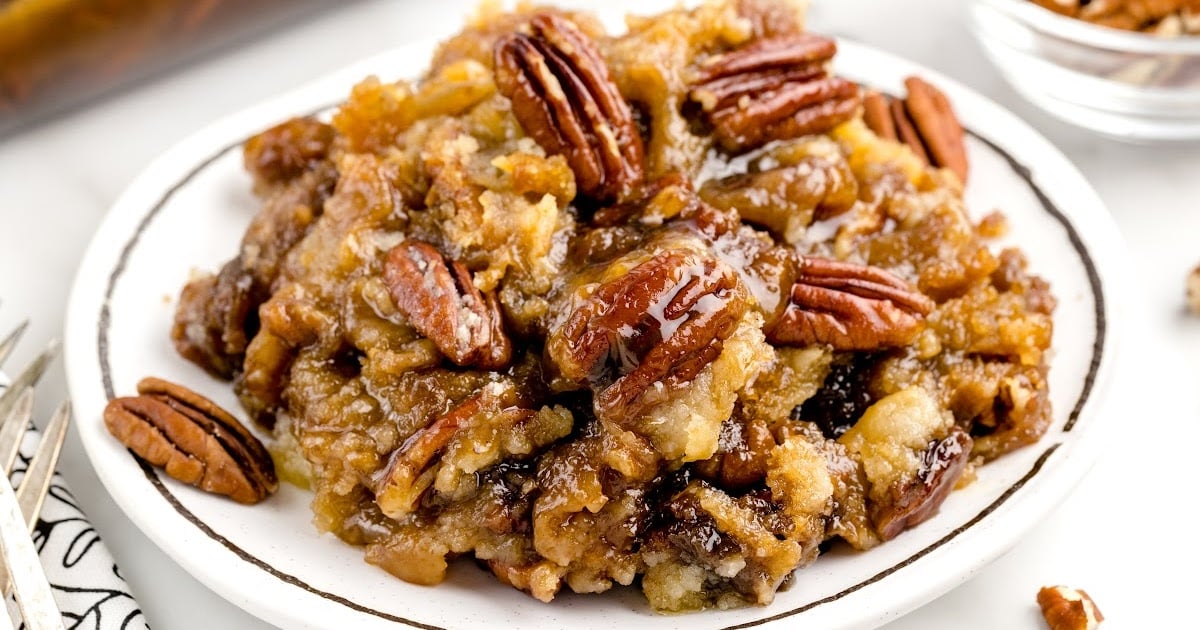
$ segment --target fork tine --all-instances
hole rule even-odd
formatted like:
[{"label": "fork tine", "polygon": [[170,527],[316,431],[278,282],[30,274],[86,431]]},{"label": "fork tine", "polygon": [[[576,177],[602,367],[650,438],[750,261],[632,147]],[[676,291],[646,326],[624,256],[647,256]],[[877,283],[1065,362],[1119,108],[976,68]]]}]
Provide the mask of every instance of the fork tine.
[{"label": "fork tine", "polygon": [[51,482],[56,465],[62,449],[71,415],[71,406],[69,401],[64,401],[58,408],[42,433],[42,439],[27,469],[16,494],[19,505],[31,530],[36,523]]},{"label": "fork tine", "polygon": [[6,476],[11,473],[23,437],[32,415],[34,393],[32,388],[24,387],[20,393],[10,413],[5,417],[0,425],[0,465],[4,466],[0,471]]},{"label": "fork tine", "polygon": [[2,365],[15,347],[17,342],[28,326],[29,322],[26,320],[20,324],[2,341],[0,341],[0,365]]},{"label": "fork tine", "polygon": [[[20,394],[14,407],[7,417],[0,419],[0,464],[3,468],[0,472],[0,476],[8,479],[19,452],[19,448],[30,422],[33,409],[34,391],[32,387],[24,387]],[[9,577],[6,571],[0,569],[0,596],[8,595]]]},{"label": "fork tine", "polygon": [[45,350],[36,358],[9,384],[9,388],[0,395],[0,418],[4,418],[12,408],[21,392],[27,387],[31,387],[39,381],[51,361],[58,353],[60,346],[59,342],[55,340],[50,342]]}]

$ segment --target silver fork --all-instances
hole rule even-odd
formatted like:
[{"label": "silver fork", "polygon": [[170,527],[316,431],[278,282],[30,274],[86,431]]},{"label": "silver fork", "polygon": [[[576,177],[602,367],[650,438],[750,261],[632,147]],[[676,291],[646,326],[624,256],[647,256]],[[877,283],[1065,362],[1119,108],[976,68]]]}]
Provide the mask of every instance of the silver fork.
[{"label": "silver fork", "polygon": [[[18,375],[0,397],[0,465],[4,466],[0,479],[0,560],[0,595],[6,596],[11,586],[26,627],[34,629],[63,629],[62,619],[30,534],[32,528],[36,523],[60,455],[71,413],[69,402],[63,402],[53,414],[19,485],[15,490],[9,480],[23,438],[29,427],[33,411],[33,388],[58,350],[58,343],[52,344]],[[0,365],[8,357],[24,329],[24,324],[0,342]],[[14,622],[6,613],[0,616],[0,630],[12,628]]]}]

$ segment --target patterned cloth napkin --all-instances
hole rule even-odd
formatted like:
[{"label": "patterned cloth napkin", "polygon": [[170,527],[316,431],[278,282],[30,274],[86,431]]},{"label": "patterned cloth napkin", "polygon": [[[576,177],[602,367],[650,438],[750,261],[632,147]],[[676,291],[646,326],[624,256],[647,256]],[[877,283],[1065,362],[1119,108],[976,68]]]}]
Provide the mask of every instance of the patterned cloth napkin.
[{"label": "patterned cloth napkin", "polygon": [[[149,626],[113,558],[79,506],[60,474],[56,472],[33,534],[33,540],[39,554],[66,628],[82,630],[147,630]],[[15,487],[24,474],[40,437],[34,429],[26,433],[11,477]],[[0,371],[0,392],[7,386],[7,378]],[[9,610],[15,610],[15,603],[9,596]]]}]

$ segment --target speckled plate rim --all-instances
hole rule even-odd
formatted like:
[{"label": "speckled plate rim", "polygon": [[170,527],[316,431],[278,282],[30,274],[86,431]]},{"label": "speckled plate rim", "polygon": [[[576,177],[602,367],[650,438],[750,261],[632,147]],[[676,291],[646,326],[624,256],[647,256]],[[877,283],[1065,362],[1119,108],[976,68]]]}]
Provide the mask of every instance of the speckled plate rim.
[{"label": "speckled plate rim", "polygon": [[[354,82],[373,71],[396,76],[417,76],[434,44],[427,42],[406,46],[355,65],[305,87],[222,120],[192,136],[151,164],[130,186],[114,206],[86,252],[71,294],[65,333],[68,380],[85,448],[106,488],[131,519],[173,559],[217,593],[255,615],[283,627],[387,626],[396,623],[422,628],[439,627],[426,618],[373,611],[353,601],[307,585],[301,578],[280,572],[234,544],[186,509],[174,493],[190,491],[140,464],[124,450],[116,449],[101,425],[100,412],[112,391],[106,391],[107,367],[101,363],[109,350],[103,331],[109,323],[109,282],[116,282],[141,229],[153,219],[157,207],[188,178],[255,131],[291,114],[318,110],[342,98]],[[821,622],[811,627],[868,628],[887,622],[927,602],[960,583],[1008,549],[1067,495],[1095,460],[1103,438],[1102,398],[1110,395],[1124,315],[1113,295],[1125,295],[1125,248],[1100,199],[1070,162],[1044,138],[999,106],[943,76],[887,54],[845,41],[837,63],[843,74],[888,91],[900,92],[900,77],[917,72],[942,85],[976,136],[1010,158],[1010,166],[1025,176],[1048,211],[1057,212],[1085,260],[1090,258],[1098,305],[1096,324],[1103,326],[1081,401],[1053,434],[1032,448],[1041,452],[1027,473],[991,504],[932,545],[919,549],[894,566],[851,588],[805,606],[754,608],[751,619],[724,627],[749,627],[780,622]],[[711,619],[702,615],[686,617],[688,625],[710,627]],[[569,607],[549,614],[547,628],[562,621],[554,615],[571,613]],[[660,626],[678,625],[680,617],[661,617]]]}]

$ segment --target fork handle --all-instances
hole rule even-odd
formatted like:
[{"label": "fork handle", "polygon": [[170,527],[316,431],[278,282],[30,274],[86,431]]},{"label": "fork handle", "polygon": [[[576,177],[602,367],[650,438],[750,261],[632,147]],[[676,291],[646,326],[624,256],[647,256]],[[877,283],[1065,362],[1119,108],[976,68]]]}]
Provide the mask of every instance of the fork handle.
[{"label": "fork handle", "polygon": [[13,488],[5,475],[0,475],[0,550],[9,573],[11,583],[26,626],[32,630],[63,630],[62,616],[56,604],[37,552],[29,535],[25,519],[19,507]]}]

